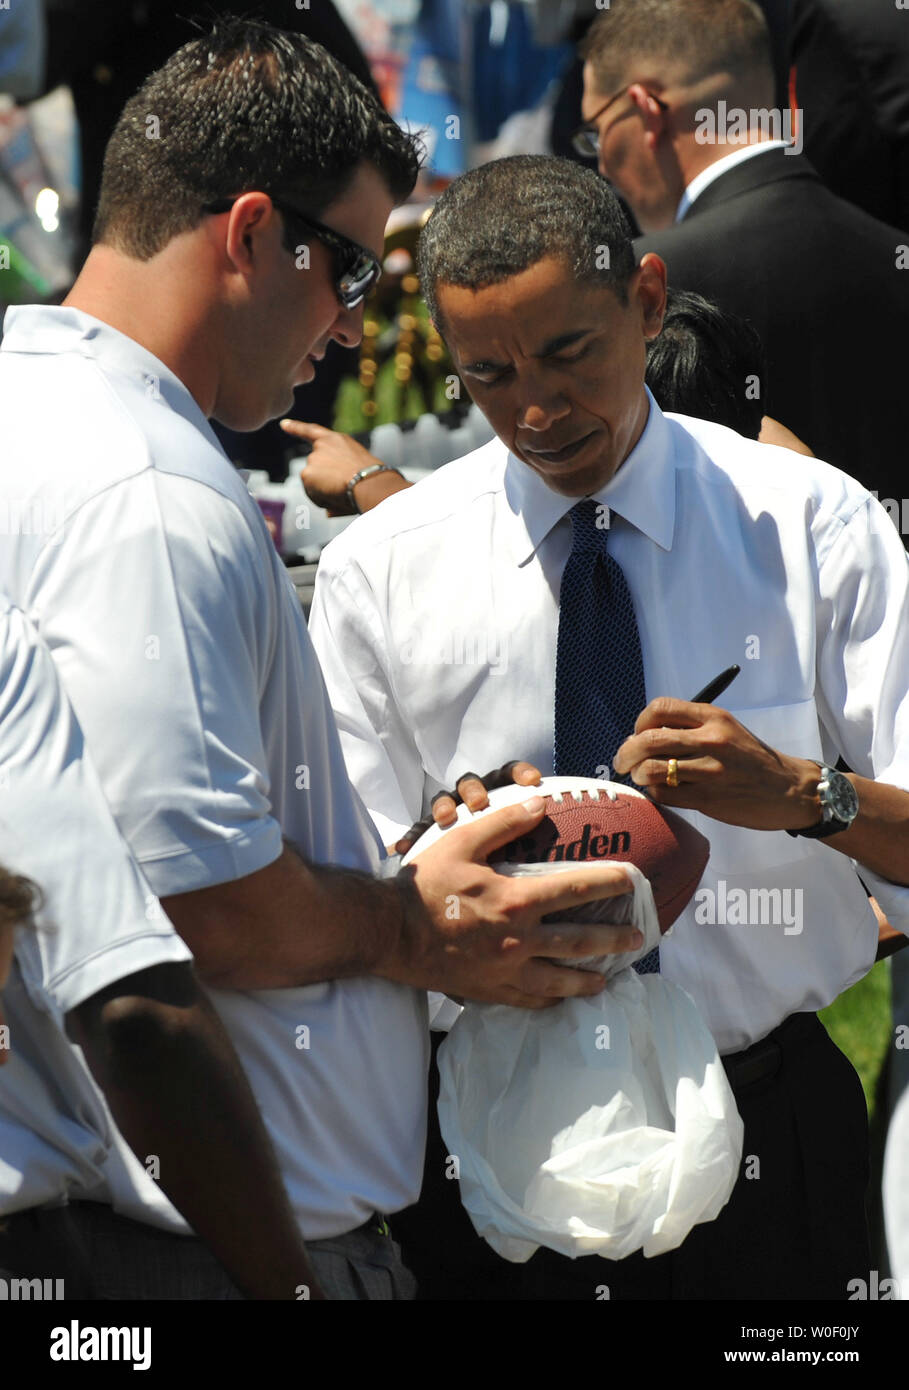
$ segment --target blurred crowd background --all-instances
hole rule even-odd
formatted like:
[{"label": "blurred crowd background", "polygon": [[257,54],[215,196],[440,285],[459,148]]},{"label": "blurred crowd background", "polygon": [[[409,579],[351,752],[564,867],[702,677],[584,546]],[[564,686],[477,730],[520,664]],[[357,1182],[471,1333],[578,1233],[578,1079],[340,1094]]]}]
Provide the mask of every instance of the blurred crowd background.
[{"label": "blurred crowd background", "polygon": [[[581,67],[576,45],[604,3],[588,0],[261,0],[238,7],[234,0],[207,0],[185,7],[170,0],[12,0],[0,13],[0,240],[9,247],[9,267],[0,281],[0,310],[10,303],[62,300],[88,249],[105,145],[124,103],[146,76],[195,32],[194,22],[235,8],[317,39],[376,90],[400,123],[424,131],[428,161],[415,195],[389,223],[383,279],[368,307],[361,348],[345,350],[333,342],[315,383],[298,388],[294,416],[366,438],[378,426],[440,416],[442,433],[425,421],[418,464],[435,466],[480,440],[446,440],[443,427],[461,425],[469,403],[455,380],[443,343],[429,323],[413,270],[413,252],[422,219],[442,186],[466,169],[500,155],[547,152],[579,160],[570,138],[581,122]],[[804,151],[831,189],[892,226],[909,227],[909,29],[893,5],[866,6],[862,0],[760,0],[771,31],[780,107],[805,111]],[[237,435],[217,427],[230,458],[273,483],[283,482],[298,448],[273,422],[253,435]],[[386,430],[384,448],[393,451],[400,443]],[[321,537],[309,537],[311,556],[316,559]]]}]

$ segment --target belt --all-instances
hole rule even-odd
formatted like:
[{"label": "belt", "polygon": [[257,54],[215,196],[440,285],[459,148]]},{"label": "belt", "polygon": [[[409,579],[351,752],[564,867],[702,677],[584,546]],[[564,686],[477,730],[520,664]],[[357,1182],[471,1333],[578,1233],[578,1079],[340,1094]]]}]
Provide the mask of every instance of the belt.
[{"label": "belt", "polygon": [[748,1048],[736,1053],[724,1055],[721,1059],[733,1092],[738,1091],[759,1081],[770,1079],[779,1072],[786,1052],[794,1050],[816,1034],[819,1025],[816,1013],[794,1013],[763,1039]]}]

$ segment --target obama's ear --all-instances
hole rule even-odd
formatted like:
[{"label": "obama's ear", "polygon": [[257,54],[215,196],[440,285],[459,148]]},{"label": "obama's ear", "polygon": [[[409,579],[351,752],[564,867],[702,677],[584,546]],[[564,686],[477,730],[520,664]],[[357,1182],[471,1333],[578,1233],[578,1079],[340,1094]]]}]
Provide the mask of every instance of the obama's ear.
[{"label": "obama's ear", "polygon": [[656,253],[644,254],[629,283],[629,299],[639,304],[642,315],[642,325],[645,338],[649,340],[657,337],[661,331],[666,308],[667,284],[667,271],[665,263]]}]

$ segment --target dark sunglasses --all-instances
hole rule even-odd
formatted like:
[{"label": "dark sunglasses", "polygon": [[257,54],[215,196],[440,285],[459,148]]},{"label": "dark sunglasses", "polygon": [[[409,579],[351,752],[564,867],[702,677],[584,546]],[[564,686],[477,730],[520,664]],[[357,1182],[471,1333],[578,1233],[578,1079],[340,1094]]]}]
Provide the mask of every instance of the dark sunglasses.
[{"label": "dark sunglasses", "polygon": [[[609,107],[624,94],[633,83],[628,81],[604,103],[589,121],[580,126],[571,136],[571,142],[574,152],[583,158],[593,158],[599,155],[599,131],[596,123]],[[653,93],[648,93],[664,112],[670,108],[667,103]]]},{"label": "dark sunglasses", "polygon": [[[346,310],[351,310],[361,303],[380,278],[381,266],[373,254],[355,241],[311,218],[286,200],[269,195],[274,206],[286,216],[297,222],[334,253],[335,291],[340,302]],[[239,195],[203,205],[203,211],[211,215],[229,211]]]}]

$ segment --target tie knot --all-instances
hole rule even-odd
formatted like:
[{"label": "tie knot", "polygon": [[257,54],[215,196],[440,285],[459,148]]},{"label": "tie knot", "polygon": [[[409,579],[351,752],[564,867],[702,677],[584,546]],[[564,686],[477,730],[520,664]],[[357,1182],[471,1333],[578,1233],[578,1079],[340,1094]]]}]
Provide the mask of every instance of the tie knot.
[{"label": "tie knot", "polygon": [[609,508],[591,498],[584,498],[573,507],[569,514],[572,522],[573,536],[572,551],[578,553],[602,553],[610,518]]}]

